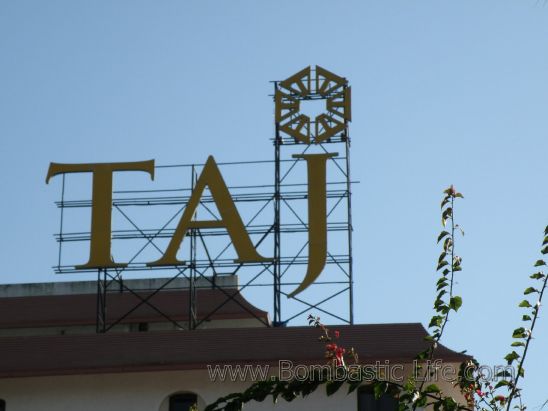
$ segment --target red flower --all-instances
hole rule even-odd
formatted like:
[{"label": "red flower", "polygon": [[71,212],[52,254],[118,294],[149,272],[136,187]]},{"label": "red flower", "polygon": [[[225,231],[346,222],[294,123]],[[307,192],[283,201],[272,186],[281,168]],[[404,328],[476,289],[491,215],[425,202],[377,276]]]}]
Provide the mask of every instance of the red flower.
[{"label": "red flower", "polygon": [[326,347],[327,350],[330,351],[336,351],[337,349],[337,345],[335,344],[327,344]]},{"label": "red flower", "polygon": [[337,337],[337,340],[340,336],[340,333],[337,329],[334,333],[336,339]]},{"label": "red flower", "polygon": [[345,349],[341,347],[337,347],[334,351],[335,351],[335,356],[336,362],[338,366],[344,366],[344,357]]}]

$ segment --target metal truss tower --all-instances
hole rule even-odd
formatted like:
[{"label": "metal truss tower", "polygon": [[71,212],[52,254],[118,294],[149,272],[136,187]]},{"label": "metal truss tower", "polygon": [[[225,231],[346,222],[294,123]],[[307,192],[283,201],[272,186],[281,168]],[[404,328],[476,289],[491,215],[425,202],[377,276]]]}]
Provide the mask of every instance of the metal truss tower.
[{"label": "metal truss tower", "polygon": [[[352,214],[351,203],[350,140],[348,128],[351,117],[351,93],[347,80],[318,66],[314,68],[309,66],[283,81],[274,81],[275,127],[274,150],[275,163],[274,224],[274,325],[284,325],[308,311],[320,312],[345,323],[353,324]],[[304,244],[296,255],[284,256],[283,243],[292,241],[290,237],[307,228],[306,219],[293,204],[303,199],[290,189],[295,185],[288,182],[297,171],[297,163],[303,162],[302,156],[295,156],[295,152],[301,154],[314,151],[328,153],[328,149],[342,150],[344,155],[329,159],[335,169],[335,177],[328,178],[327,198],[333,203],[327,214],[327,229],[330,242],[338,241],[337,252],[328,250],[326,271],[335,271],[331,276],[310,286],[307,294],[291,297],[305,308],[285,317],[282,309],[284,297],[288,297],[288,287],[294,287],[290,274],[309,242]],[[322,304],[346,293],[348,305],[347,311],[338,307],[339,312],[323,309]],[[303,112],[303,106],[312,101],[324,101],[323,110],[310,114]],[[297,224],[286,223],[283,217],[288,214],[297,219]],[[346,206],[342,213],[335,213],[342,202]],[[287,153],[299,158],[287,161]],[[332,237],[336,232],[344,234],[336,240]],[[323,288],[322,293],[317,288]]]}]

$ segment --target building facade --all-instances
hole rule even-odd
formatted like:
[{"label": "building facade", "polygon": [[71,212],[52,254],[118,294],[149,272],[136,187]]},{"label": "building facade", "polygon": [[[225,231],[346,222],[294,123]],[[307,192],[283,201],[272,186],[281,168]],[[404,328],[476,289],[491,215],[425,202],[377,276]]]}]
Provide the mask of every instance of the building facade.
[{"label": "building facade", "polygon": [[[312,327],[269,327],[269,314],[251,305],[240,295],[226,303],[196,330],[179,329],[163,315],[185,324],[189,307],[185,281],[180,279],[170,289],[157,292],[150,300],[131,311],[138,297],[122,290],[109,294],[108,318],[124,318],[107,333],[96,333],[96,282],[86,282],[0,285],[0,411],[61,411],[65,410],[94,411],[186,411],[194,401],[200,410],[221,396],[244,390],[255,381],[273,376],[284,378],[302,377],[315,367],[325,365],[325,344],[318,341],[319,329]],[[427,334],[421,323],[405,324],[371,324],[334,326],[340,333],[340,345],[354,348],[359,355],[361,364],[390,369],[392,379],[404,378],[410,373],[413,357],[427,346],[424,338]],[[289,403],[281,400],[274,406],[271,400],[245,405],[248,410],[313,410],[317,409],[375,411],[390,409],[390,400],[375,401],[366,388],[347,395],[345,387],[329,398],[321,388],[305,399],[298,399]],[[211,312],[225,296],[198,283],[197,291],[202,313]],[[455,370],[467,357],[440,345],[435,355],[444,365]],[[128,283],[143,297],[154,288],[161,279],[133,280]],[[461,398],[447,377],[445,382],[438,376],[437,381],[445,393]],[[237,289],[237,278],[225,278],[224,289]],[[123,317],[128,308],[132,313]]]}]

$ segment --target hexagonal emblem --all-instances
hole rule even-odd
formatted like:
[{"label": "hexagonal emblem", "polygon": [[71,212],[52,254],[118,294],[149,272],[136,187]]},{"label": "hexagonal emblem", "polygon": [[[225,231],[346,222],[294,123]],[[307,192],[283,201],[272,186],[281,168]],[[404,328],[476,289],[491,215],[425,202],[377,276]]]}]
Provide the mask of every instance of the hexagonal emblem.
[{"label": "hexagonal emblem", "polygon": [[[275,93],[275,120],[280,132],[293,138],[298,142],[309,144],[313,143],[317,144],[325,141],[333,137],[340,136],[343,141],[346,137],[347,122],[351,120],[351,91],[346,79],[328,71],[317,65],[314,70],[309,66],[286,79],[278,83]],[[325,100],[325,111],[312,119],[308,116],[300,112],[301,102],[305,100],[321,100]]]}]

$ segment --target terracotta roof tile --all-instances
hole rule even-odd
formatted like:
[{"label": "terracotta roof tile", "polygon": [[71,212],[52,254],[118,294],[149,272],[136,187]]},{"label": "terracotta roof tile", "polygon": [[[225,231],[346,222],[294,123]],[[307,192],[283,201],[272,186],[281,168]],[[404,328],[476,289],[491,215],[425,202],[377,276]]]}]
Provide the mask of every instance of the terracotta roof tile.
[{"label": "terracotta roof tile", "polygon": [[[96,323],[96,294],[79,294],[75,295],[41,296],[0,298],[0,328],[19,328],[80,325],[92,325]],[[209,318],[213,320],[220,319],[238,319],[259,317],[267,322],[268,314],[250,304],[240,295],[236,293],[236,289],[202,289],[197,291],[197,315],[200,320],[211,313],[218,307],[223,305]],[[178,321],[184,321],[188,319],[189,304],[187,291],[161,291],[150,299],[150,303],[171,318]],[[116,321],[140,302],[139,298],[128,292],[122,293],[109,293],[107,299],[107,322]],[[143,304],[126,318],[122,323],[151,322],[162,322],[167,320],[147,304]],[[229,300],[225,293],[235,296],[234,300]],[[139,293],[144,298],[149,294]]]},{"label": "terracotta roof tile", "polygon": [[[0,378],[12,377],[71,374],[187,369],[205,369],[207,364],[266,364],[275,365],[282,359],[294,361],[301,364],[324,364],[324,345],[318,341],[319,330],[311,327],[259,328],[208,329],[185,331],[155,332],[23,337],[0,337]],[[424,339],[426,332],[420,323],[406,324],[375,324],[332,327],[341,331],[340,344],[346,347],[355,347],[363,363],[387,360],[405,362],[410,362],[416,354],[426,347]],[[470,357],[441,346],[436,351],[436,357],[451,362],[460,362]]]}]

